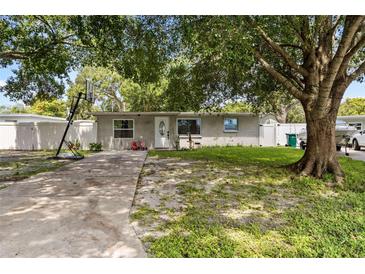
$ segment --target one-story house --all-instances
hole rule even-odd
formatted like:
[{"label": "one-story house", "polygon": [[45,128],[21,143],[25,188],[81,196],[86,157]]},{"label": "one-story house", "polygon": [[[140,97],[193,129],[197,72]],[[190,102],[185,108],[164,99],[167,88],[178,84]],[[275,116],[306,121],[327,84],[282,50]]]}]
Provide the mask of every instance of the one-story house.
[{"label": "one-story house", "polygon": [[219,145],[249,145],[260,146],[260,132],[259,125],[265,123],[273,117],[269,115],[258,115],[250,113],[222,112],[201,112],[197,113],[191,112],[95,112],[91,113],[96,117],[97,125],[97,142],[100,142],[105,150],[113,150],[126,149],[130,148],[133,140],[143,140],[148,148],[165,149],[174,149],[178,139],[181,148],[191,146],[195,147]]}]

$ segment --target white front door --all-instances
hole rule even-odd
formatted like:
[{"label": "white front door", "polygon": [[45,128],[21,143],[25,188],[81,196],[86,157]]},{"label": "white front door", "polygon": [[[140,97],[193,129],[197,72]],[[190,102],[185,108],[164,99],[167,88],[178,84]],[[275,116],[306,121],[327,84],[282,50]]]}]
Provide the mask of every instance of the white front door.
[{"label": "white front door", "polygon": [[169,134],[170,136],[169,129],[169,117],[155,117],[155,148],[169,148]]}]

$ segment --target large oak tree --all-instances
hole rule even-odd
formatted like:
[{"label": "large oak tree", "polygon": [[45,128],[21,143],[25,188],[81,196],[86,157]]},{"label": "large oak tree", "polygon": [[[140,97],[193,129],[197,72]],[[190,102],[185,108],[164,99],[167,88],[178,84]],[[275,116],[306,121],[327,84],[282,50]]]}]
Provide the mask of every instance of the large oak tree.
[{"label": "large oak tree", "polygon": [[[313,175],[320,178],[327,171],[334,174],[336,181],[341,181],[344,175],[336,156],[335,143],[335,127],[338,110],[344,93],[351,82],[364,76],[365,68],[365,16],[286,16],[277,18],[272,18],[272,22],[249,17],[250,24],[259,38],[253,48],[253,52],[263,68],[276,80],[284,86],[289,93],[300,101],[304,109],[307,125],[307,141],[308,145],[304,155],[292,168],[304,175]],[[281,62],[281,66],[276,66],[266,57],[268,53],[277,56]],[[282,31],[286,36],[274,34]],[[291,33],[294,37],[288,41]]]},{"label": "large oak tree", "polygon": [[252,81],[260,86],[263,69],[267,76],[281,86],[285,95],[299,100],[303,107],[307,123],[308,145],[304,157],[290,167],[302,174],[320,177],[326,172],[332,172],[338,182],[344,177],[336,156],[335,143],[335,126],[336,118],[343,94],[352,81],[361,80],[365,70],[365,25],[364,16],[194,16],[175,19],[180,22],[184,52],[188,53],[193,63],[192,71],[202,92],[214,98],[218,98],[218,104],[225,100],[243,97],[256,99],[257,104],[262,104],[264,98],[270,99],[277,90],[276,88],[255,88]]}]

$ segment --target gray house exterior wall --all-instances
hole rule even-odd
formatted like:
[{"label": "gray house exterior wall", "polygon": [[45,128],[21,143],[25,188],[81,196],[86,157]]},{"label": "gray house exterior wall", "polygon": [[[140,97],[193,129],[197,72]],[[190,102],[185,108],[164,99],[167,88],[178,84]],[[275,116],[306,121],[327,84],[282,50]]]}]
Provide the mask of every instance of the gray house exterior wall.
[{"label": "gray house exterior wall", "polygon": [[[154,116],[149,116],[127,115],[129,116],[115,114],[117,115],[105,115],[97,116],[97,142],[102,143],[103,149],[108,150],[117,150],[128,149],[132,140],[142,137],[146,144],[149,149],[154,147]],[[134,139],[114,138],[113,133],[113,119],[134,119]]]},{"label": "gray house exterior wall", "polygon": [[[131,141],[142,138],[149,149],[155,148],[155,117],[169,117],[169,148],[174,148],[177,135],[177,119],[190,118],[201,118],[201,131],[199,136],[191,135],[195,146],[234,145],[250,145],[259,146],[259,129],[260,117],[252,114],[230,113],[209,114],[185,113],[170,112],[162,113],[107,113],[99,112],[94,114],[97,119],[97,141],[102,143],[104,150],[118,150],[130,148]],[[134,122],[134,137],[130,139],[114,138],[113,133],[113,119],[132,119]],[[224,132],[224,118],[238,118],[238,132]],[[188,137],[180,135],[180,147],[189,147]]]}]

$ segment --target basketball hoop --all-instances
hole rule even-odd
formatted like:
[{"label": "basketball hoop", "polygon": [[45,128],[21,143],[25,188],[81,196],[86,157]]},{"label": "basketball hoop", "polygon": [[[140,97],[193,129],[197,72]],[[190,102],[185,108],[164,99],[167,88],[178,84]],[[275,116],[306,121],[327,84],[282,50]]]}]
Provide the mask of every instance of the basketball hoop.
[{"label": "basketball hoop", "polygon": [[[94,86],[91,80],[90,79],[86,79],[86,92],[87,93],[79,92],[74,105],[73,101],[74,103],[74,97],[72,100],[70,112],[67,118],[68,122],[63,135],[59,146],[55,157],[57,159],[65,159],[65,158],[78,160],[83,158],[83,156],[73,149],[71,147],[68,141],[65,140],[68,131],[71,124],[72,124],[74,116],[77,110],[80,100],[85,100],[93,104],[95,100],[94,95]],[[66,144],[69,149],[72,153],[72,155],[67,155],[61,156],[60,154],[63,144]]]},{"label": "basketball hoop", "polygon": [[86,100],[91,103],[94,103],[95,100],[94,95],[94,86],[91,80],[87,79],[86,82],[86,89],[85,100]]}]

